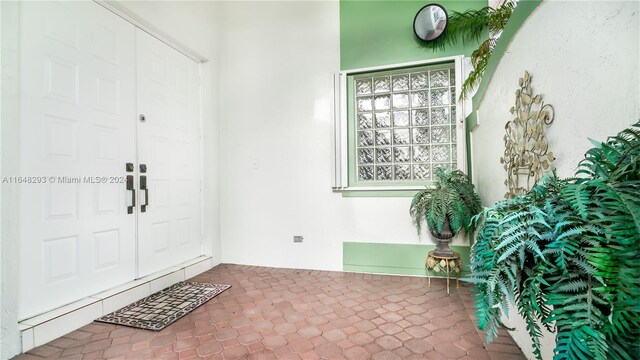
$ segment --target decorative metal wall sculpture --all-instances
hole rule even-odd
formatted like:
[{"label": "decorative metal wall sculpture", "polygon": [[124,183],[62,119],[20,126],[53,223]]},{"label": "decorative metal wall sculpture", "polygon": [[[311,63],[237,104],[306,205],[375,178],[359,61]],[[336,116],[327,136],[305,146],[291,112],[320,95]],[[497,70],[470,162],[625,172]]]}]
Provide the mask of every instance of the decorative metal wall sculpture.
[{"label": "decorative metal wall sculpture", "polygon": [[544,126],[549,125],[553,122],[555,115],[553,106],[542,101],[542,95],[532,95],[531,78],[529,73],[525,71],[524,77],[519,79],[519,88],[516,92],[515,106],[509,110],[516,117],[505,125],[505,134],[504,138],[505,148],[504,155],[499,159],[507,173],[507,178],[505,182],[509,190],[505,194],[505,198],[512,198],[518,195],[526,193],[541,177],[544,172],[552,168],[552,164],[555,159],[544,134]]}]

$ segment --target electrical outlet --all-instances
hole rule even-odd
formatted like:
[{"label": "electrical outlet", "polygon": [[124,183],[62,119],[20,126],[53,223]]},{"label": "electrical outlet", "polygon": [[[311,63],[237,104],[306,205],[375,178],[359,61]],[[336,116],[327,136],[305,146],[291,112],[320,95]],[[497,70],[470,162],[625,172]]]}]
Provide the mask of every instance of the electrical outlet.
[{"label": "electrical outlet", "polygon": [[302,243],[303,241],[303,236],[293,236],[293,242],[296,243]]}]

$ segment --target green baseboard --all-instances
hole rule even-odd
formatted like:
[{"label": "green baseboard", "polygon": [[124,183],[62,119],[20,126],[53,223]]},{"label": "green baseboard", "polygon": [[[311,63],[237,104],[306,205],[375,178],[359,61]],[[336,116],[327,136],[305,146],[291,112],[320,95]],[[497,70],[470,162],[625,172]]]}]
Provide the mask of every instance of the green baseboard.
[{"label": "green baseboard", "polygon": [[[425,265],[425,260],[429,251],[435,249],[435,245],[429,244],[400,244],[378,243],[343,242],[343,271],[386,274],[421,276],[427,276]],[[460,253],[463,261],[463,269],[461,277],[467,276],[469,272],[470,246],[449,246],[456,252]],[[432,271],[432,276],[442,276],[442,273],[434,274]]]}]

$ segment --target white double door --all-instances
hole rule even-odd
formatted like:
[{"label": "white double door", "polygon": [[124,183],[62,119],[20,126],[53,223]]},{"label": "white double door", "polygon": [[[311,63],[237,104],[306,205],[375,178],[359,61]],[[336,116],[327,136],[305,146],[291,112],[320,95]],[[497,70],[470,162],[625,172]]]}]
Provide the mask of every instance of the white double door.
[{"label": "white double door", "polygon": [[19,317],[23,319],[86,297],[201,255],[200,144],[198,64],[140,29],[92,2],[21,2],[21,13],[19,166],[21,178],[10,179],[19,193],[19,266],[20,272]]}]

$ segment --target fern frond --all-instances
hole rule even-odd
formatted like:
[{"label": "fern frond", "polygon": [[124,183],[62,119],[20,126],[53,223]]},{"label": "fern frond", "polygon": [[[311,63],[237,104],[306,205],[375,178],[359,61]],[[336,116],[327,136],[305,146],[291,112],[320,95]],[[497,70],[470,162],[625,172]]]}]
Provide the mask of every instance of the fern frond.
[{"label": "fern frond", "polygon": [[525,320],[527,330],[532,339],[534,354],[540,360],[540,327],[537,321],[557,333],[553,359],[635,359],[640,352],[640,271],[638,260],[640,255],[640,122],[587,151],[574,178],[561,179],[551,176],[542,178],[528,194],[498,202],[472,219],[478,225],[476,241],[471,250],[472,280],[477,280],[476,306],[489,306],[482,311],[478,310],[478,321],[488,332],[488,341],[497,331],[505,302],[514,300],[519,313]]},{"label": "fern frond", "polygon": [[495,46],[496,39],[498,35],[492,36],[492,34],[498,34],[503,30],[512,14],[515,6],[513,2],[506,2],[498,8],[485,7],[480,9],[473,9],[462,12],[450,12],[448,20],[448,24],[443,34],[433,41],[425,42],[419,41],[420,46],[432,50],[443,50],[448,46],[456,45],[460,40],[464,43],[471,42],[479,42],[484,37],[488,38],[482,41],[478,49],[473,52],[471,57],[474,68],[462,85],[462,90],[460,95],[460,99],[466,98],[470,92],[480,80],[489,60],[492,50]]},{"label": "fern frond", "polygon": [[420,191],[413,197],[410,207],[410,215],[419,235],[422,229],[421,225],[424,220],[432,231],[441,234],[445,223],[448,222],[454,235],[462,230],[469,232],[474,229],[472,218],[482,211],[480,200],[468,176],[459,170],[448,170],[439,167],[435,170],[436,180],[436,188],[430,188]]}]

